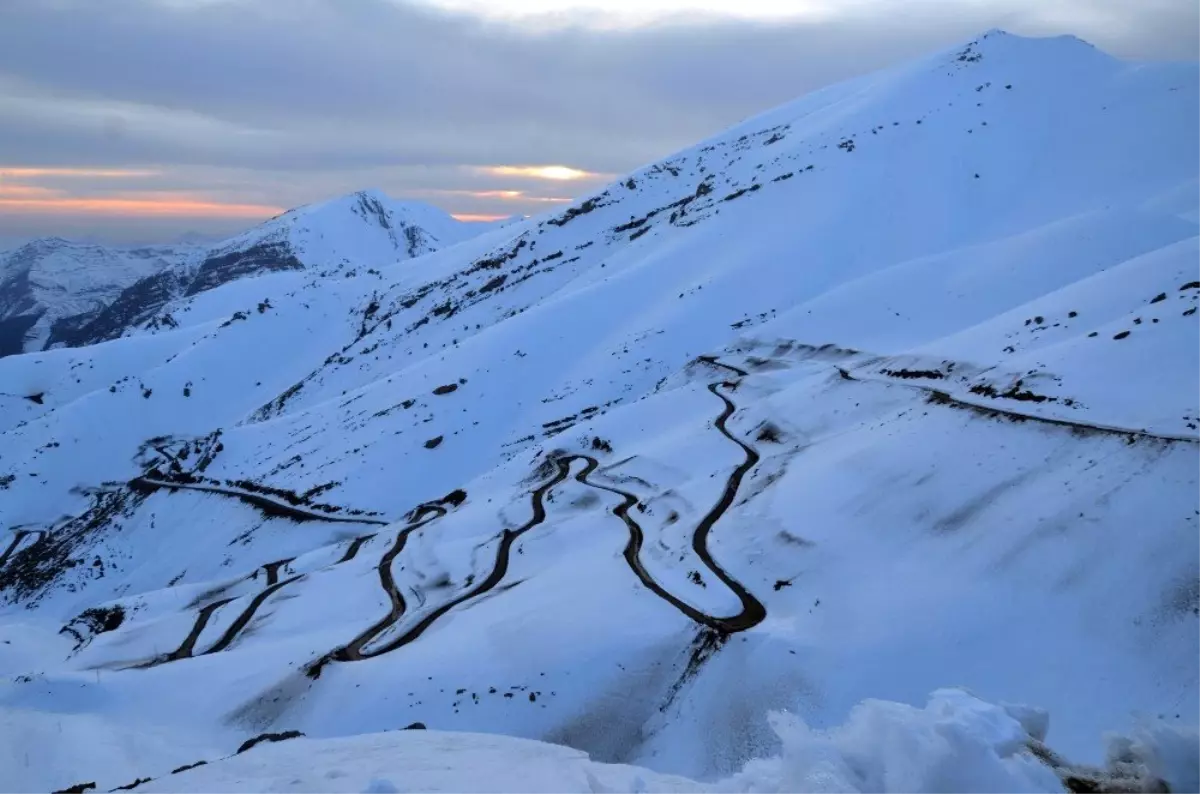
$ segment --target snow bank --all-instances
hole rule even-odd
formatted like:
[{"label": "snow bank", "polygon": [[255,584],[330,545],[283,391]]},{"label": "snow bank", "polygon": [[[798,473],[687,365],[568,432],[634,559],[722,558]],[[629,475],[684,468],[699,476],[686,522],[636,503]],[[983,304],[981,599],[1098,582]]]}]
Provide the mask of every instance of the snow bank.
[{"label": "snow bank", "polygon": [[[1200,745],[1196,731],[1161,724],[1144,726],[1129,737],[1108,736],[1108,761],[1105,769],[1071,765],[1042,743],[1050,724],[1047,712],[1030,706],[987,703],[961,688],[935,690],[923,708],[885,700],[865,700],[852,710],[844,725],[815,731],[794,713],[774,712],[769,721],[782,742],[781,756],[749,762],[740,773],[711,784],[627,765],[598,763],[581,750],[509,736],[424,730],[402,730],[330,739],[302,738],[254,745],[251,749],[217,759],[201,759],[138,785],[137,791],[334,791],[385,794],[401,791],[576,791],[580,792],[667,791],[740,792],[1060,792],[1065,790],[1126,791],[1197,791]],[[112,773],[111,765],[92,771]],[[0,779],[0,791],[12,789]],[[171,764],[180,762],[177,749]]]},{"label": "snow bank", "polygon": [[1047,711],[1024,705],[987,703],[961,688],[936,690],[923,709],[891,701],[865,700],[853,710],[843,725],[824,731],[813,730],[795,714],[775,712],[769,718],[783,745],[780,757],[749,762],[742,772],[715,785],[717,792],[904,792],[1059,792],[1065,789],[1096,791],[1190,792],[1200,790],[1200,737],[1195,728],[1184,728],[1160,722],[1141,726],[1129,736],[1108,735],[1106,768],[1070,764],[1043,744],[1050,725]]},{"label": "snow bank", "polygon": [[843,725],[824,731],[811,729],[797,714],[773,712],[770,723],[784,744],[781,757],[750,762],[742,772],[716,785],[720,791],[769,792],[792,791],[846,792],[1061,791],[1062,786],[1055,772],[1028,752],[1029,728],[1044,720],[1044,713],[1025,707],[1011,710],[983,701],[960,689],[935,690],[924,709],[883,700],[866,700],[854,708]]}]

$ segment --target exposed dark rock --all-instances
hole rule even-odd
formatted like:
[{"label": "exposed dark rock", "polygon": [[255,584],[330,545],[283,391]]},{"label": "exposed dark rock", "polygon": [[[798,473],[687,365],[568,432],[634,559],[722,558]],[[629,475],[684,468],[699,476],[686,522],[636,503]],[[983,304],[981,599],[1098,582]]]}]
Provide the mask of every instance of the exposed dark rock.
[{"label": "exposed dark rock", "polygon": [[52,794],[82,794],[90,789],[95,789],[96,785],[95,782],[89,782],[85,783],[79,783],[63,789],[52,792]]},{"label": "exposed dark rock", "polygon": [[235,754],[240,754],[249,750],[261,743],[266,742],[278,742],[305,736],[303,732],[296,730],[289,730],[287,731],[273,733],[269,732],[261,734],[245,741],[237,750]]},{"label": "exposed dark rock", "polygon": [[303,269],[303,265],[295,256],[290,246],[283,242],[261,242],[248,248],[211,256],[203,262],[185,291],[184,296],[191,296],[248,275],[261,273]]}]

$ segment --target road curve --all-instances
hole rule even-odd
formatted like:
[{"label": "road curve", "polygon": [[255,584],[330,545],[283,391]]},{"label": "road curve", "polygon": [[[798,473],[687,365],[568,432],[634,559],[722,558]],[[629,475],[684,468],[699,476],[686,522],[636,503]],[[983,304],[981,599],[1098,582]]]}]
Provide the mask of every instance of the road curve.
[{"label": "road curve", "polygon": [[[492,571],[486,578],[467,591],[434,609],[414,625],[398,637],[369,650],[363,650],[361,643],[357,649],[357,655],[352,655],[347,652],[350,646],[345,646],[324,657],[309,668],[308,674],[313,678],[319,677],[321,669],[327,661],[353,661],[372,658],[388,653],[416,640],[435,622],[454,608],[491,590],[502,580],[508,568],[512,544],[523,534],[544,521],[546,513],[543,499],[549,490],[566,479],[569,474],[572,458],[555,458],[556,471],[552,478],[538,487],[531,493],[532,516],[526,523],[515,529],[503,529]],[[399,614],[389,625],[399,619]]]},{"label": "road curve", "polygon": [[198,614],[191,630],[179,647],[170,653],[156,657],[150,660],[133,666],[134,668],[143,669],[192,657],[196,642],[217,609],[235,600],[231,597],[212,602],[201,609]]},{"label": "road curve", "polygon": [[354,539],[342,557],[337,561],[339,564],[350,561],[356,557],[362,545],[369,540],[376,536],[374,533],[369,535],[359,536]]},{"label": "road curve", "polygon": [[286,559],[264,564],[262,567],[266,574],[267,580],[266,584],[269,586],[276,584],[279,580],[278,573],[281,568],[292,562],[296,558],[286,558]]},{"label": "road curve", "polygon": [[[722,401],[724,407],[713,423],[719,432],[742,449],[745,457],[729,476],[718,500],[699,522],[692,534],[692,548],[703,563],[741,602],[741,612],[728,617],[712,616],[667,591],[646,569],[639,555],[645,541],[644,531],[628,511],[638,503],[637,495],[590,479],[599,466],[597,459],[581,453],[552,458],[553,475],[531,492],[531,516],[522,526],[502,530],[493,567],[487,577],[457,596],[431,610],[400,635],[374,647],[367,647],[402,619],[408,607],[391,571],[395,559],[403,550],[410,534],[447,513],[446,504],[457,505],[465,494],[419,505],[409,516],[409,524],[402,529],[377,566],[380,583],[390,602],[388,613],[346,643],[313,662],[306,671],[309,678],[318,678],[326,663],[367,660],[393,651],[419,639],[436,621],[454,609],[494,589],[506,576],[515,540],[546,519],[545,496],[570,476],[576,461],[585,464],[573,477],[582,485],[622,497],[612,513],[624,522],[630,534],[622,556],[644,586],[690,619],[723,636],[750,629],[766,618],[766,608],[747,588],[722,568],[708,550],[708,539],[714,525],[732,506],[744,477],[760,461],[758,451],[731,433],[726,424],[736,410],[736,404],[719,388],[736,389],[740,380],[708,384],[708,390]],[[226,651],[271,594],[304,577],[300,574],[280,581],[277,573],[290,559],[266,564],[267,587],[256,596],[204,655]],[[130,484],[144,488],[186,488],[222,493],[252,502],[269,501],[271,508],[300,512],[306,519],[384,523],[373,519],[362,520],[316,515],[251,494],[208,486],[185,485],[138,478]],[[150,663],[155,664],[191,656],[198,638],[215,610],[235,599],[226,599],[204,606],[184,643],[175,651]],[[353,559],[370,535],[356,537],[337,564]],[[698,359],[743,377],[748,373],[709,356]]]},{"label": "road curve", "polygon": [[201,655],[208,655],[223,651],[229,647],[253,617],[261,605],[272,595],[285,586],[303,578],[303,574],[269,584],[265,589],[257,594],[216,642]]},{"label": "road curve", "polygon": [[586,456],[579,456],[588,461],[588,466],[577,474],[575,479],[587,486],[621,496],[624,500],[613,509],[613,514],[625,523],[629,531],[629,539],[623,552],[627,564],[643,585],[692,620],[721,634],[729,634],[747,630],[760,622],[766,615],[765,607],[739,582],[728,576],[712,558],[705,545],[697,549],[697,536],[703,527],[705,533],[701,543],[706,540],[707,532],[728,506],[728,504],[718,512],[716,508],[707,515],[693,535],[693,547],[704,563],[742,602],[742,611],[732,617],[719,617],[707,614],[672,594],[659,584],[645,568],[640,558],[640,552],[645,540],[644,532],[628,511],[639,501],[635,495],[614,487],[593,482],[588,478],[595,469],[598,461]]},{"label": "road curve", "polygon": [[[545,495],[568,477],[574,462],[583,461],[585,465],[574,477],[581,484],[621,496],[623,501],[612,512],[628,526],[629,540],[624,551],[625,560],[643,585],[694,621],[723,635],[748,630],[766,618],[766,607],[743,585],[725,571],[713,558],[706,545],[712,528],[733,503],[744,475],[760,460],[757,451],[731,434],[726,423],[736,409],[734,403],[717,389],[723,385],[733,389],[737,384],[710,384],[709,390],[724,402],[724,409],[714,422],[718,430],[744,450],[745,458],[729,477],[718,501],[701,520],[693,533],[692,546],[707,568],[737,596],[743,607],[738,614],[728,617],[709,615],[670,593],[651,576],[640,560],[640,551],[644,543],[644,532],[628,512],[639,501],[635,495],[617,488],[592,482],[589,478],[599,465],[595,458],[580,453],[553,458],[555,473],[531,493],[532,516],[518,528],[503,530],[492,569],[486,578],[468,590],[432,610],[398,637],[372,648],[364,647],[403,616],[404,602],[390,578],[390,562],[403,546],[404,532],[380,567],[381,580],[393,603],[393,608],[387,616],[351,642],[314,662],[306,673],[316,679],[325,665],[332,661],[358,661],[383,655],[415,641],[438,620],[453,609],[494,589],[503,579],[509,566],[512,545],[519,537],[546,519]],[[743,371],[715,361],[710,362],[735,372]],[[385,570],[389,578],[383,582]]]},{"label": "road curve", "polygon": [[701,520],[693,534],[693,549],[711,571],[731,590],[737,595],[742,604],[742,612],[733,631],[742,631],[760,623],[766,616],[765,607],[743,586],[723,569],[712,557],[708,549],[707,540],[712,528],[733,503],[744,476],[756,465],[760,458],[756,450],[728,431],[727,422],[736,410],[735,404],[725,395],[718,391],[718,387],[723,385],[729,388],[736,388],[736,382],[721,384],[710,384],[707,389],[724,402],[725,408],[715,422],[717,430],[740,447],[746,455],[744,459],[729,477],[720,499]]},{"label": "road curve", "polygon": [[700,355],[696,360],[733,372],[739,378],[747,377],[749,373],[747,371],[733,365],[728,364],[721,361],[715,356],[711,355]]},{"label": "road curve", "polygon": [[332,658],[336,661],[355,661],[372,656],[371,652],[363,650],[366,645],[397,622],[406,611],[407,607],[404,597],[395,581],[392,565],[395,559],[405,547],[409,535],[439,517],[445,514],[446,510],[442,505],[429,505],[427,512],[433,513],[430,517],[410,524],[401,531],[390,548],[382,557],[378,566],[378,573],[381,587],[388,596],[390,604],[389,612],[354,638],[350,642],[334,651]]}]

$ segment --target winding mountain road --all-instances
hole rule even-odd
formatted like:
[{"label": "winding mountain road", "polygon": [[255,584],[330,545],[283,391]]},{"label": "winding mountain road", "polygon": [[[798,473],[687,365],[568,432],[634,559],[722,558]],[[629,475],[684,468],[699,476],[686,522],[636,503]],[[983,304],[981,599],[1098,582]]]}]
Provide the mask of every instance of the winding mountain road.
[{"label": "winding mountain road", "polygon": [[343,556],[338,561],[338,563],[348,562],[356,557],[363,544],[373,538],[376,534],[360,536],[354,539]]},{"label": "winding mountain road", "polygon": [[293,561],[295,558],[286,558],[286,559],[264,564],[262,567],[266,574],[268,587],[275,584],[280,580],[278,574],[280,569]]},{"label": "winding mountain road", "polygon": [[[406,602],[395,581],[392,564],[395,559],[405,547],[409,535],[447,512],[445,507],[438,503],[428,503],[420,506],[414,514],[412,522],[401,531],[392,545],[382,557],[378,566],[380,585],[389,598],[390,606],[389,612],[345,645],[332,652],[330,659],[336,661],[355,661],[377,655],[364,649],[365,646],[397,622],[407,609]],[[420,520],[423,514],[432,514],[427,518]]]},{"label": "winding mountain road", "polygon": [[290,577],[284,580],[271,583],[262,591],[255,596],[243,611],[226,630],[218,640],[201,655],[209,655],[223,651],[229,647],[253,617],[261,605],[273,594],[287,585],[304,578],[302,574]]},{"label": "winding mountain road", "polygon": [[[553,458],[554,474],[531,493],[531,516],[523,525],[502,530],[492,569],[487,577],[459,595],[431,610],[399,636],[373,647],[366,646],[403,617],[405,604],[390,574],[391,563],[402,549],[407,535],[415,526],[402,533],[380,564],[381,584],[393,604],[389,613],[349,643],[314,662],[306,672],[312,678],[319,677],[324,666],[331,662],[359,661],[383,655],[413,642],[448,612],[493,590],[505,578],[510,562],[512,545],[525,533],[544,522],[546,517],[545,498],[550,491],[568,478],[575,463],[583,462],[584,466],[573,476],[580,484],[623,497],[612,513],[624,522],[630,533],[623,555],[632,571],[647,589],[673,606],[690,619],[722,635],[748,630],[766,618],[766,608],[747,588],[724,570],[711,555],[707,543],[712,528],[733,503],[743,478],[759,460],[758,452],[729,432],[727,422],[736,410],[734,402],[719,391],[719,387],[736,388],[736,381],[709,384],[708,390],[723,401],[724,407],[714,423],[718,430],[743,450],[745,458],[730,475],[719,499],[697,525],[692,538],[692,547],[708,569],[738,597],[742,607],[736,615],[724,617],[710,615],[672,594],[654,579],[641,561],[640,554],[645,538],[642,528],[628,513],[638,502],[636,495],[612,486],[593,482],[590,478],[599,466],[597,459],[585,454],[570,454]],[[707,362],[744,376],[744,371],[714,360]]]},{"label": "winding mountain road", "polygon": [[852,372],[844,367],[833,365],[843,380],[860,383],[875,383],[904,388],[924,393],[930,403],[966,410],[990,417],[1001,417],[1017,422],[1028,421],[1053,427],[1060,427],[1077,433],[1115,436],[1124,438],[1200,444],[1200,439],[1196,435],[1158,432],[1145,429],[1030,413],[954,395],[945,390],[919,383],[901,382],[893,378],[876,377],[865,374],[859,370]]},{"label": "winding mountain road", "polygon": [[[379,643],[380,637],[398,624],[407,612],[407,604],[393,573],[393,564],[404,549],[411,534],[446,514],[449,506],[457,506],[466,495],[459,490],[442,499],[421,504],[409,514],[408,521],[376,565],[380,584],[389,601],[389,611],[346,643],[313,662],[306,671],[309,677],[318,678],[327,663],[365,660],[387,654],[419,639],[433,624],[453,610],[476,599],[497,587],[507,574],[513,545],[520,537],[546,520],[546,495],[570,477],[578,462],[583,464],[572,477],[581,485],[621,497],[611,512],[625,524],[629,537],[622,555],[631,571],[648,590],[700,625],[722,636],[750,629],[766,618],[766,606],[714,559],[707,545],[712,529],[733,504],[745,475],[760,461],[759,452],[729,431],[727,424],[738,407],[722,389],[734,391],[747,372],[711,357],[701,357],[701,361],[731,372],[738,378],[709,384],[706,388],[724,404],[713,424],[718,431],[742,450],[744,458],[729,475],[718,499],[697,524],[692,534],[691,547],[703,563],[740,601],[741,611],[731,616],[713,616],[670,592],[648,572],[640,556],[646,533],[629,512],[640,501],[634,493],[591,479],[600,466],[597,458],[577,452],[548,459],[553,473],[530,493],[531,515],[521,526],[502,530],[491,570],[485,578],[449,600],[428,611],[396,637]],[[305,577],[303,573],[280,580],[278,572],[293,560],[287,559],[265,564],[266,587],[256,595],[213,644],[200,655],[219,653],[230,647],[265,602],[280,589]],[[253,494],[215,487],[181,484],[138,478],[137,485],[144,488],[181,488],[223,493],[254,503],[267,500],[273,509],[284,509],[303,514],[307,520],[355,521],[362,523],[385,523],[374,519],[351,519],[314,514]],[[188,635],[177,650],[141,666],[151,666],[192,656],[199,638],[216,610],[236,599],[227,597],[202,607]],[[335,565],[354,559],[364,543],[375,535],[356,537]]]},{"label": "winding mountain road", "polygon": [[216,610],[225,605],[235,600],[234,598],[224,598],[213,602],[203,607],[199,612],[191,630],[177,649],[167,654],[133,666],[137,668],[143,669],[192,657],[195,645]]}]

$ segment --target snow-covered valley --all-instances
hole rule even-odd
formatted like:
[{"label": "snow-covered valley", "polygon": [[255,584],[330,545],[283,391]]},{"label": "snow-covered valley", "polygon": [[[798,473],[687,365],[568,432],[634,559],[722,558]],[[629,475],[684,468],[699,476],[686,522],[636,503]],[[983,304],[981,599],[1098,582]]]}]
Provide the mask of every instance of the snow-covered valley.
[{"label": "snow-covered valley", "polygon": [[[988,703],[1030,703],[1052,714],[1046,745],[1079,763],[1102,764],[1102,732],[1195,731],[1200,704],[1200,467],[1198,461],[1200,144],[1197,65],[1123,63],[1074,38],[1027,39],[995,31],[947,52],[813,93],[631,174],[566,208],[409,256],[364,236],[361,224],[306,226],[325,264],[253,275],[174,297],[107,342],[0,358],[0,550],[1,790],[51,790],[91,781],[102,791],[149,777],[136,791],[260,788],[313,791],[344,785],[326,777],[244,769],[262,751],[294,766],[307,745],[256,748],[235,760],[170,775],[176,767],[223,756],[261,732],[302,731],[314,754],[340,757],[339,743],[451,742],[442,731],[495,734],[562,745],[590,755],[498,738],[467,749],[559,759],[547,789],[652,790],[862,786],[863,790],[1057,785],[1059,778],[975,707],[942,697],[998,732],[1017,778],[768,776],[762,764],[791,764],[775,713],[789,711],[811,727],[872,732],[854,722],[855,705],[874,698],[919,708],[941,687],[964,686]],[[418,777],[404,784],[395,765],[344,781],[346,787],[489,788],[488,779]],[[416,723],[433,730],[425,736],[383,733]],[[517,790],[520,777],[493,779],[494,790]]]}]

